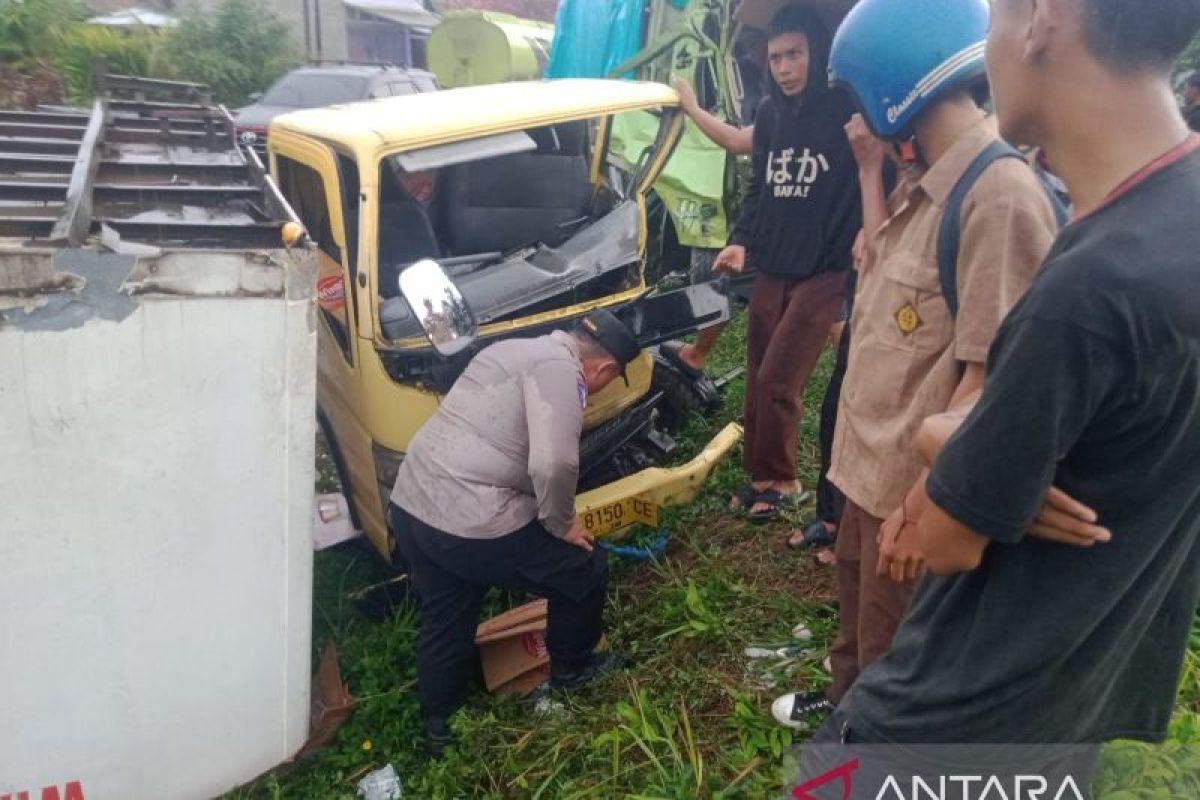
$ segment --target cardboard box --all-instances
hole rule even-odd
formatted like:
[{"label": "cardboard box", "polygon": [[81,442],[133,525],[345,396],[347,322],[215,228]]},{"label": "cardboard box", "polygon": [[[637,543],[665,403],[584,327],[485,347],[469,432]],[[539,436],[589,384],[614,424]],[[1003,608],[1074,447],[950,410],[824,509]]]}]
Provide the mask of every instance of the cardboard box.
[{"label": "cardboard box", "polygon": [[480,624],[475,639],[480,655],[486,687],[490,691],[500,694],[528,695],[549,678],[549,657],[545,642],[547,601],[542,599],[515,608]]}]

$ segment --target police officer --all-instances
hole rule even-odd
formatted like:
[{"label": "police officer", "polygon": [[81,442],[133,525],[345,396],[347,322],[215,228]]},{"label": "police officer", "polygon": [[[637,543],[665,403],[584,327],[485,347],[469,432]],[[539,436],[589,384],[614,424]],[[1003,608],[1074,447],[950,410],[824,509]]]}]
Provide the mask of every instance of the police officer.
[{"label": "police officer", "polygon": [[552,687],[575,688],[619,668],[623,659],[613,654],[592,652],[600,639],[607,574],[606,559],[574,512],[580,440],[586,398],[620,376],[641,350],[628,328],[608,311],[593,311],[571,332],[557,331],[540,338],[507,340],[491,345],[472,360],[428,422],[414,436],[392,491],[389,517],[400,555],[407,561],[422,605],[417,661],[418,687],[430,753],[438,757],[451,739],[447,719],[463,702],[468,673],[474,658],[474,636],[486,590],[493,586],[531,593],[548,598],[548,645]]}]

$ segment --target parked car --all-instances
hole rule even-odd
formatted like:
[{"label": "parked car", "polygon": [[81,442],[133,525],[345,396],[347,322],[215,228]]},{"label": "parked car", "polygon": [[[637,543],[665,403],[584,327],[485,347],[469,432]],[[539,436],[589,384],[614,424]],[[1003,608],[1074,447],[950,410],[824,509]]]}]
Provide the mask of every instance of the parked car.
[{"label": "parked car", "polygon": [[237,132],[242,143],[263,149],[268,125],[278,115],[301,109],[321,107],[375,98],[401,96],[438,89],[434,74],[423,70],[382,65],[358,64],[339,64],[327,66],[308,66],[295,69],[281,78],[264,93],[250,96],[255,103],[237,110],[234,115]]},{"label": "parked car", "polygon": [[[644,347],[729,319],[729,299],[708,284],[657,294],[646,280],[647,193],[678,141],[683,122],[675,91],[661,84],[596,79],[496,84],[290,113],[272,122],[268,142],[277,183],[318,245],[318,415],[355,523],[386,557],[392,553],[385,508],[406,448],[475,352],[497,340],[567,328],[593,308],[607,307],[629,322]],[[683,413],[671,368],[646,349],[629,367],[628,386],[618,380],[587,402],[576,506],[585,523],[597,535],[616,533],[635,522],[657,524],[659,506],[690,501],[718,460],[739,441],[740,428],[731,423],[688,464],[663,469],[675,446],[662,420]],[[449,357],[434,348],[397,279],[408,266],[425,259],[436,259],[480,326],[472,346]],[[617,119],[631,114],[655,120],[657,137],[631,161],[610,146]]]}]

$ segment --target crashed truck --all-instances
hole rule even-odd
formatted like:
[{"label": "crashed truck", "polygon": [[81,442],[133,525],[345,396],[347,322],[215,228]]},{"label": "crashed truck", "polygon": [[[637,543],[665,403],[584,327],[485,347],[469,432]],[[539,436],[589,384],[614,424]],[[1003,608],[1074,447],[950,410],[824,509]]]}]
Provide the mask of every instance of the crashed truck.
[{"label": "crashed truck", "polygon": [[[612,77],[669,83],[677,76],[694,86],[700,106],[735,125],[749,126],[771,80],[765,57],[765,31],[772,16],[785,5],[805,5],[816,9],[834,30],[856,0],[566,0],[560,7],[547,78]],[[650,194],[651,251],[656,275],[710,265],[716,253],[726,244],[732,221],[737,215],[749,160],[731,157],[687,120],[674,155],[663,169]],[[654,122],[643,116],[629,115],[614,132],[615,147],[632,157],[655,136]]]},{"label": "crashed truck", "polygon": [[107,75],[91,111],[0,111],[0,423],[5,458],[0,459],[0,632],[8,656],[0,661],[0,797],[82,800],[215,797],[293,756],[309,737],[315,384],[315,251],[254,154],[237,146],[232,121],[201,86]]},{"label": "crashed truck", "polygon": [[[385,557],[393,551],[384,511],[409,443],[476,351],[501,338],[533,336],[569,327],[594,308],[610,308],[630,325],[644,347],[729,319],[729,302],[716,286],[657,293],[646,276],[647,193],[677,144],[683,122],[676,94],[662,84],[595,80],[502,83],[293,112],[273,120],[268,139],[271,173],[318,248],[318,416],[355,524]],[[715,464],[741,437],[738,425],[727,425],[694,459],[678,467],[660,466],[679,459],[668,425],[695,409],[693,393],[680,390],[679,377],[645,350],[629,367],[629,387],[618,381],[587,401],[577,508],[586,526],[598,535],[619,534],[634,523],[657,524],[661,506],[690,501]],[[435,261],[453,295],[461,294],[479,330],[470,346],[451,356],[437,350],[401,290],[401,275],[425,260]],[[612,150],[612,129],[628,114],[644,114],[657,121],[655,135],[637,155]]]}]

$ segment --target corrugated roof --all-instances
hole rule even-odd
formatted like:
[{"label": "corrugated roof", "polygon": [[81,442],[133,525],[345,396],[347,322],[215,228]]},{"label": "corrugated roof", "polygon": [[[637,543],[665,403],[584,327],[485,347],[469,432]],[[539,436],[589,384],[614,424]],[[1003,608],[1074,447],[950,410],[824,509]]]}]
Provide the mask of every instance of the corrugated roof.
[{"label": "corrugated roof", "polygon": [[389,19],[411,27],[431,27],[440,21],[439,17],[425,9],[418,0],[343,0],[346,6]]},{"label": "corrugated roof", "polygon": [[174,17],[160,12],[141,8],[132,8],[109,14],[93,17],[87,21],[91,24],[112,27],[135,27],[142,26],[156,28],[175,27],[179,21]]}]

